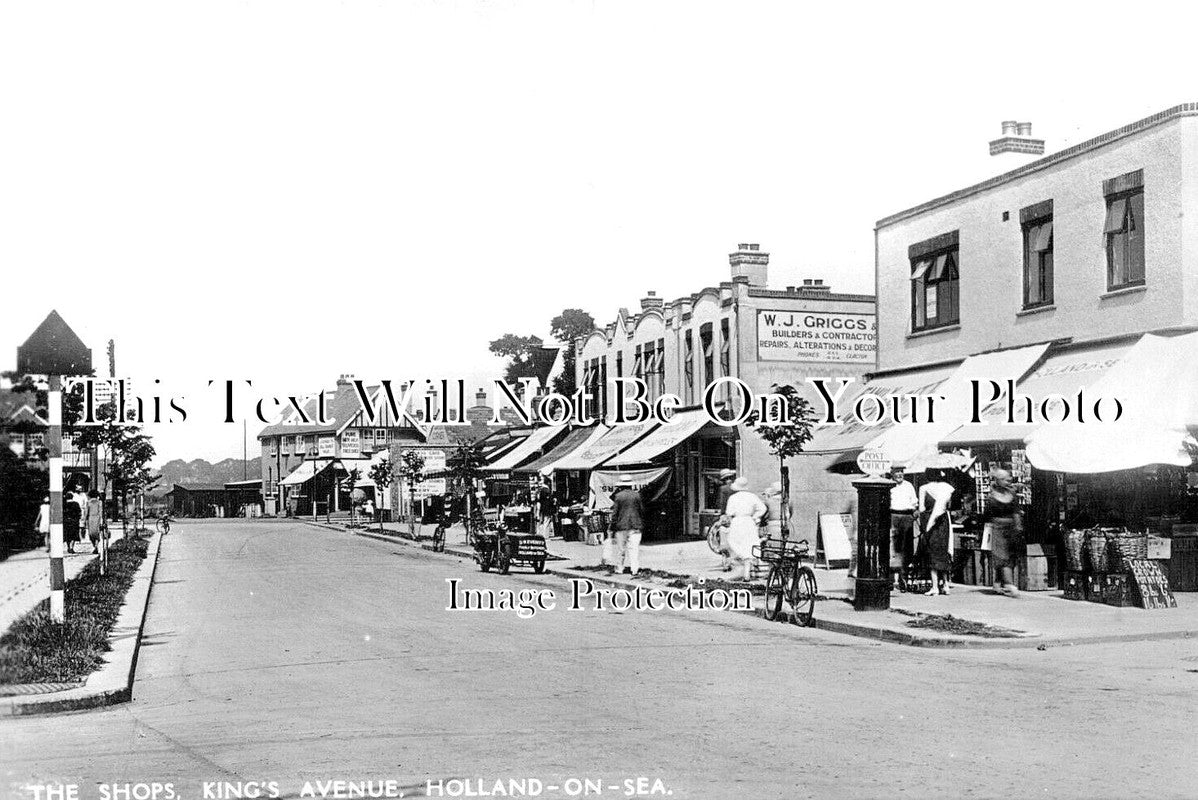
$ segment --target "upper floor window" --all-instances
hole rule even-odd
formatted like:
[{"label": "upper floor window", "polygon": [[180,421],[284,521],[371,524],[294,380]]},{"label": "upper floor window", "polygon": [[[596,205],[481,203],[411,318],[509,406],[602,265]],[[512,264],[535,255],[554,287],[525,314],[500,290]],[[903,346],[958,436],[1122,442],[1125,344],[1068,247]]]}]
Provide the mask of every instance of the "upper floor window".
[{"label": "upper floor window", "polygon": [[1104,182],[1104,194],[1106,198],[1106,218],[1104,229],[1107,263],[1107,286],[1109,290],[1145,284],[1144,223],[1144,202],[1142,169]]},{"label": "upper floor window", "polygon": [[[720,372],[721,376],[731,376],[731,351],[730,320],[727,318],[723,318],[720,325],[721,331],[720,358]],[[731,387],[727,387],[730,391]]]},{"label": "upper floor window", "polygon": [[686,329],[684,339],[684,390],[686,405],[694,404],[695,392],[694,338],[692,329]]},{"label": "upper floor window", "polygon": [[1021,210],[1021,221],[1023,240],[1023,308],[1028,309],[1053,304],[1053,204],[1050,200]]},{"label": "upper floor window", "polygon": [[912,331],[920,331],[959,323],[959,297],[958,236],[956,231],[910,247],[911,269]]},{"label": "upper floor window", "polygon": [[700,328],[700,343],[702,352],[703,372],[702,377],[704,390],[714,379],[713,329],[711,323],[704,323]]}]

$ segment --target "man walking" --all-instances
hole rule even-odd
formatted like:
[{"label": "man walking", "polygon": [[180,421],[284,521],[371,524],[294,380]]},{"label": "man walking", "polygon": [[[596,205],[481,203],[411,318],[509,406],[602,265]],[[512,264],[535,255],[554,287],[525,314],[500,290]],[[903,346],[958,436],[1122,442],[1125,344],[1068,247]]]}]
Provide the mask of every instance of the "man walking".
[{"label": "man walking", "polygon": [[890,505],[891,519],[890,540],[891,544],[890,565],[894,589],[903,588],[902,570],[914,555],[914,517],[918,507],[918,497],[912,484],[906,480],[904,467],[895,464],[891,471],[891,479],[895,482],[890,491]]},{"label": "man walking", "polygon": [[622,573],[626,555],[631,573],[635,578],[639,572],[639,544],[641,539],[645,514],[643,502],[640,492],[633,488],[631,475],[620,475],[619,482],[620,487],[613,498],[612,518],[611,527],[615,537],[616,552],[612,566],[612,573]]},{"label": "man walking", "polygon": [[721,566],[722,571],[732,571],[732,564],[731,549],[728,543],[728,534],[730,526],[730,518],[727,513],[727,504],[730,497],[735,493],[731,486],[737,477],[736,471],[726,468],[719,471],[718,507],[721,516],[718,522],[720,527],[719,544],[719,551],[722,557]]}]

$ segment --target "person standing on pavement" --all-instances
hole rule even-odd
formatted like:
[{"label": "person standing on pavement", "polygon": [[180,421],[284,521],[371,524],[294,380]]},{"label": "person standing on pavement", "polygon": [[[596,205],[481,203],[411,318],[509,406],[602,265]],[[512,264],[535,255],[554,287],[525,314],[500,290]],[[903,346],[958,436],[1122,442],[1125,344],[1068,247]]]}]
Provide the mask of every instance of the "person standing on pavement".
[{"label": "person standing on pavement", "polygon": [[991,557],[993,562],[995,590],[1009,597],[1016,597],[1018,593],[1013,575],[1013,567],[1019,524],[1019,510],[1011,473],[999,468],[991,473],[992,486],[986,503],[985,520],[990,528]]},{"label": "person standing on pavement", "polygon": [[93,490],[89,493],[89,499],[83,513],[83,525],[93,546],[93,553],[99,554],[99,542],[104,533],[104,510],[103,503],[97,491]]},{"label": "person standing on pavement", "polygon": [[48,552],[50,548],[50,497],[45,497],[39,509],[35,524],[36,531],[42,535],[44,546]]},{"label": "person standing on pavement", "polygon": [[728,544],[732,558],[742,567],[745,581],[751,580],[753,556],[752,549],[760,542],[760,524],[767,511],[765,503],[755,494],[748,491],[749,483],[745,477],[739,477],[731,485],[733,492],[727,503],[726,512],[730,519],[728,534]]},{"label": "person standing on pavement", "polygon": [[894,590],[902,589],[903,581],[903,569],[910,562],[914,552],[914,521],[919,503],[916,491],[911,483],[905,479],[905,468],[896,464],[891,471],[891,479],[895,482],[890,491],[890,503],[891,521],[890,540],[891,544],[890,563]]},{"label": "person standing on pavement", "polygon": [[73,554],[75,550],[75,545],[79,538],[79,531],[82,515],[82,511],[77,503],[72,499],[63,501],[63,537],[67,547],[67,552]]},{"label": "person standing on pavement", "polygon": [[719,544],[719,551],[722,557],[721,567],[722,571],[730,571],[732,567],[731,551],[728,545],[728,534],[730,519],[727,513],[727,504],[734,491],[731,487],[737,476],[734,469],[722,469],[719,473],[719,486],[717,502],[717,507],[722,515],[717,523],[720,527]]},{"label": "person standing on pavement", "polygon": [[536,496],[536,510],[539,535],[549,539],[553,535],[554,507],[554,498],[549,478],[542,476]]},{"label": "person standing on pavement", "polygon": [[613,498],[611,527],[615,538],[615,551],[611,568],[613,573],[622,573],[626,559],[632,575],[636,577],[639,572],[639,547],[644,523],[645,511],[641,493],[632,487],[632,477],[626,474],[619,477],[619,488]]},{"label": "person standing on pavement", "polygon": [[[951,529],[948,505],[955,488],[946,481],[946,473],[941,469],[928,470],[929,481],[919,489],[919,506],[924,516],[923,532],[924,546],[931,578],[931,588],[925,595],[949,594],[951,575]],[[939,582],[943,576],[943,588]]]}]

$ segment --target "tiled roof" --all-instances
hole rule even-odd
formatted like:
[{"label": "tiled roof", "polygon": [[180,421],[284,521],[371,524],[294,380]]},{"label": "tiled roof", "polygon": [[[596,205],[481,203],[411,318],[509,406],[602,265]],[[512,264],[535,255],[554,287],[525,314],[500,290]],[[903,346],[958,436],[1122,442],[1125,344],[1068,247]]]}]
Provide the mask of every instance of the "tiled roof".
[{"label": "tiled roof", "polygon": [[[326,416],[334,421],[329,423],[291,424],[287,420],[299,418],[293,408],[285,415],[280,422],[266,427],[257,434],[257,438],[262,439],[267,437],[285,435],[298,435],[322,433],[335,433],[340,430],[355,416],[362,410],[357,391],[352,383],[340,383],[334,391],[326,391]],[[304,406],[305,414],[311,419],[316,420],[317,399],[313,397]],[[365,389],[372,399],[379,390],[380,386],[370,386]]]}]

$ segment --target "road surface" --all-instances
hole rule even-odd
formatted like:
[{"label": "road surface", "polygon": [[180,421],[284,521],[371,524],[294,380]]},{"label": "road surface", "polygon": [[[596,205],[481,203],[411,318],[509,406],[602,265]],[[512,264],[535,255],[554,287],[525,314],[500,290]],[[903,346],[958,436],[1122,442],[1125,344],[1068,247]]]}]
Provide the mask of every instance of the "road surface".
[{"label": "road surface", "polygon": [[1198,642],[1181,641],[1067,648],[960,652],[902,647],[716,612],[596,612],[556,609],[522,620],[512,611],[447,611],[449,577],[472,589],[568,589],[561,578],[482,575],[471,562],[298,523],[224,520],[177,524],[164,540],[131,704],[65,716],[0,720],[0,771],[10,796],[36,797],[28,786],[78,782],[81,800],[146,800],[137,786],[113,793],[112,783],[172,784],[173,797],[160,791],[156,800],[202,800],[206,796],[253,796],[254,781],[276,782],[281,797],[300,796],[305,786],[344,797],[355,787],[326,783],[345,779],[368,791],[399,787],[410,797],[455,778],[492,790],[495,779],[539,779],[546,798],[564,797],[571,778],[597,781],[606,797],[623,797],[629,778],[676,798],[928,797],[1192,797],[1198,795],[1196,700],[1198,696]]}]

